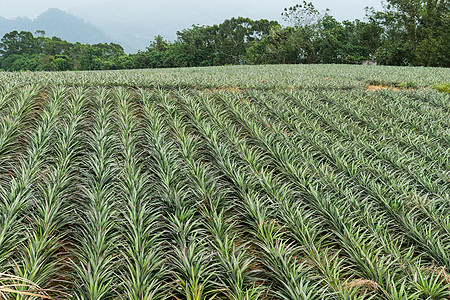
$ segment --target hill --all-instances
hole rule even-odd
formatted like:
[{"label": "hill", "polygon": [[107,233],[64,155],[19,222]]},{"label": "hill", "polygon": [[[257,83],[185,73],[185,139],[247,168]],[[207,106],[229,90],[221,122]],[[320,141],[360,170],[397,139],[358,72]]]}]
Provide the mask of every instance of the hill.
[{"label": "hill", "polygon": [[90,23],[86,22],[82,19],[58,9],[52,8],[43,13],[33,20],[28,18],[21,17],[13,19],[8,19],[0,17],[0,35],[3,36],[4,34],[14,30],[35,32],[37,30],[44,30],[47,36],[56,36],[64,40],[71,42],[90,43],[88,44],[111,42],[112,38],[105,34],[101,29]]}]

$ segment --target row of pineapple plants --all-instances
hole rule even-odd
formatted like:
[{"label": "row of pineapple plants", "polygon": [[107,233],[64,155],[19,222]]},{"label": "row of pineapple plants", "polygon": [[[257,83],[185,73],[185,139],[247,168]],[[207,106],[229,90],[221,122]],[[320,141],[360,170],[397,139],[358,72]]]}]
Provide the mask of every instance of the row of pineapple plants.
[{"label": "row of pineapple plants", "polygon": [[440,96],[433,100],[432,94],[412,96],[385,91],[374,94],[363,91],[293,91],[289,89],[244,91],[176,89],[110,87],[105,75],[98,74],[98,78],[83,77],[84,84],[72,85],[69,80],[62,85],[51,84],[51,78],[35,80],[45,85],[4,85],[0,90],[0,227],[0,295],[7,299],[71,298],[78,299],[444,299],[449,297],[449,198],[448,105]]}]

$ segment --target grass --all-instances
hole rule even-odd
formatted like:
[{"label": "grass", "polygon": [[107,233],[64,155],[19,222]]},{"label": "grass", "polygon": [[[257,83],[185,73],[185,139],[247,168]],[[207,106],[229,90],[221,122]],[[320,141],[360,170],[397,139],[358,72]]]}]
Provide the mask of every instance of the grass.
[{"label": "grass", "polygon": [[446,83],[442,83],[444,84],[435,85],[433,88],[439,91],[446,93],[450,93],[450,84]]}]

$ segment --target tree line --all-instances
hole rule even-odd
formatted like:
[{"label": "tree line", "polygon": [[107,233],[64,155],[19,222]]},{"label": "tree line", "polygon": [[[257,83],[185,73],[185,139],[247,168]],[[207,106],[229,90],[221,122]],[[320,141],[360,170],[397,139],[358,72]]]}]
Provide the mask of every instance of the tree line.
[{"label": "tree line", "polygon": [[104,43],[92,44],[70,43],[57,37],[46,37],[44,31],[38,31],[34,34],[26,31],[13,31],[4,35],[0,44],[0,68],[9,71],[29,70],[34,71],[96,70],[209,66],[236,64],[287,64],[310,63],[339,63],[358,64],[365,60],[376,60],[379,64],[394,65],[433,66],[450,67],[450,9],[447,0],[389,0],[383,11],[376,11],[370,7],[366,9],[366,20],[338,21],[327,11],[320,13],[311,2],[305,2],[285,9],[281,16],[290,26],[282,26],[276,21],[264,20],[255,20],[239,17],[226,20],[222,24],[200,26],[196,25],[177,32],[177,40],[168,42],[161,36],[156,36],[145,51],[126,55],[122,46],[115,43]]}]

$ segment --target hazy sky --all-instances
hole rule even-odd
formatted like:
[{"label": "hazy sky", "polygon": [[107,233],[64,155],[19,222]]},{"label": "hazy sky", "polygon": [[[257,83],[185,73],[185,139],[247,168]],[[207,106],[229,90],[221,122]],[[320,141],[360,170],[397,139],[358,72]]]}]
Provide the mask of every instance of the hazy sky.
[{"label": "hazy sky", "polygon": [[[177,7],[183,7],[184,12],[191,15],[194,12],[199,15],[206,13],[215,19],[222,19],[229,18],[231,12],[233,16],[242,15],[255,18],[280,19],[280,14],[284,8],[303,1],[289,0],[229,0],[225,1],[205,0],[101,0],[0,0],[0,16],[10,18],[21,16],[25,16],[33,18],[49,8],[58,8],[73,13],[81,11],[85,11],[92,7],[105,6],[116,9],[114,16],[122,20],[137,21],[133,18],[143,19],[148,11],[152,11],[161,7],[167,9],[171,7],[177,11]],[[333,15],[340,20],[345,19],[364,18],[364,6],[373,6],[378,9],[381,9],[381,0],[314,0],[314,5],[320,10],[327,8],[331,9]],[[160,12],[163,14],[170,14],[168,10]],[[98,18],[103,18],[106,16],[100,14]],[[214,10],[214,6],[221,9]],[[191,23],[196,23],[196,20],[192,20]],[[228,7],[224,12],[223,7]],[[192,11],[188,10],[191,5]]]},{"label": "hazy sky", "polygon": [[[224,1],[212,0],[34,0],[0,0],[0,17],[13,18],[21,16],[33,18],[50,8],[58,8],[83,19],[99,27],[114,41],[124,45],[125,49],[132,52],[145,48],[156,35],[162,35],[165,39],[172,40],[176,39],[176,31],[190,27],[194,24],[203,25],[219,24],[225,20],[234,17],[248,17],[252,19],[263,19],[276,20],[283,24],[281,14],[285,7],[289,7],[302,2],[302,0],[228,0]],[[363,19],[365,14],[364,7],[371,6],[378,10],[382,10],[382,0],[311,0],[318,10],[323,11],[327,8],[331,9],[331,14],[340,21],[345,19],[352,20],[356,18]]]}]

